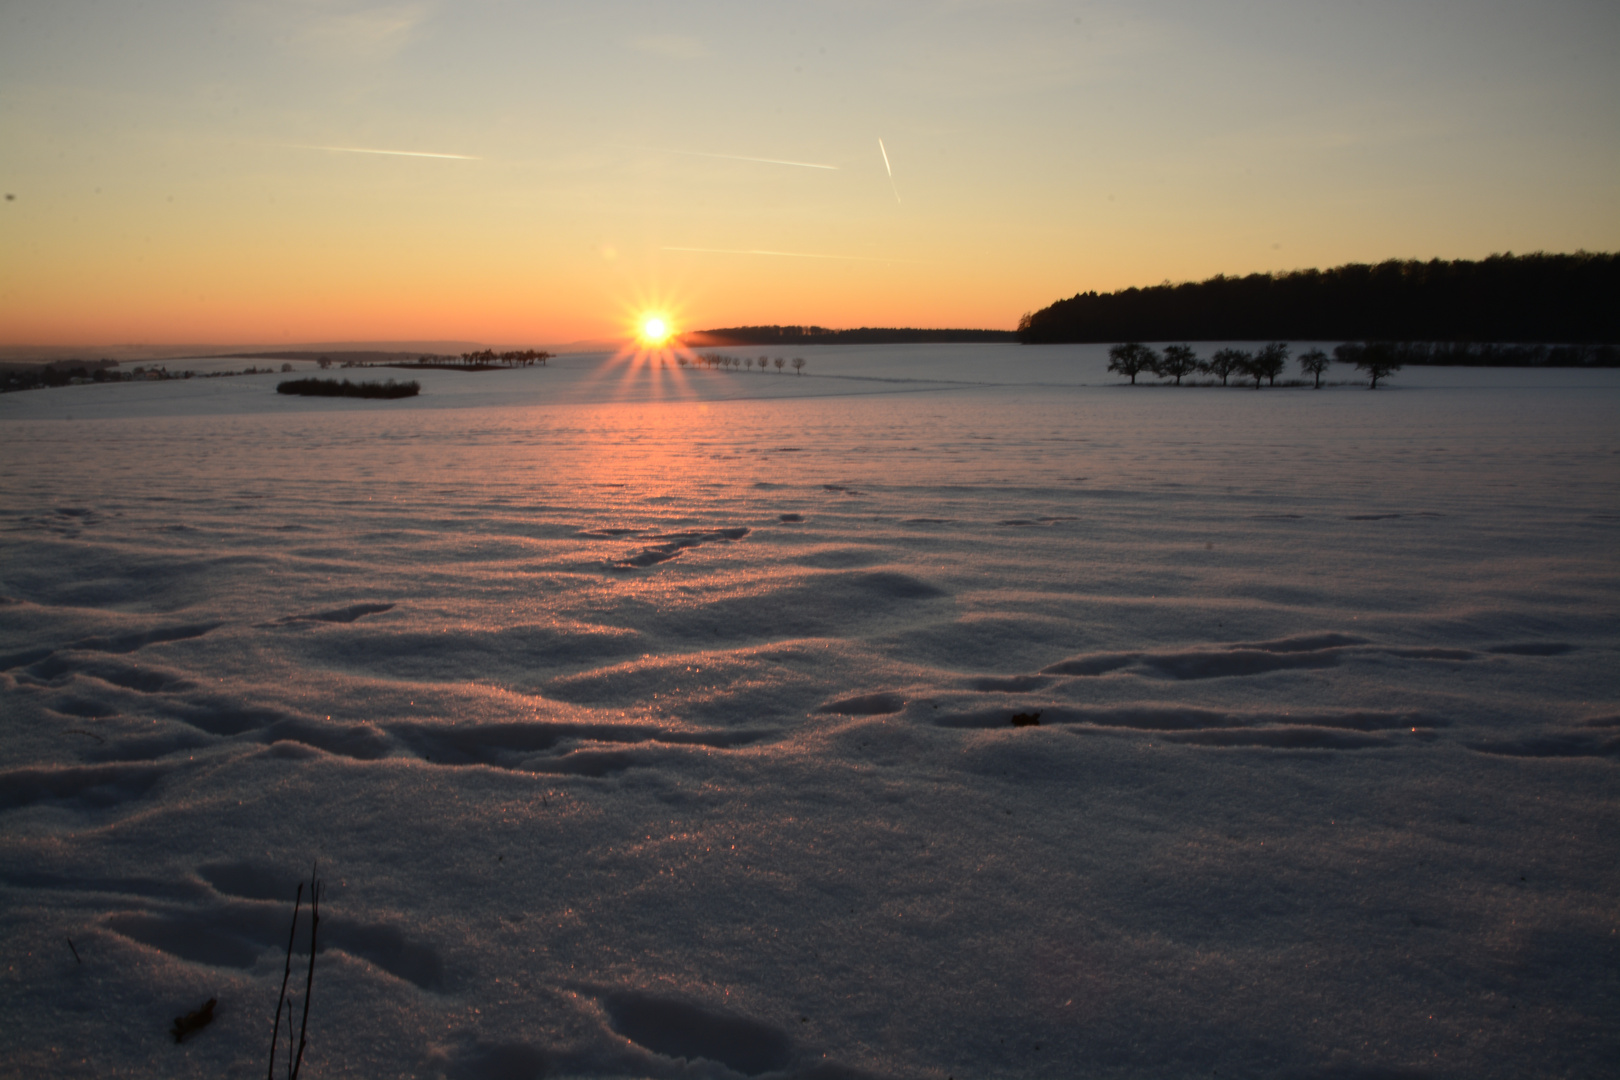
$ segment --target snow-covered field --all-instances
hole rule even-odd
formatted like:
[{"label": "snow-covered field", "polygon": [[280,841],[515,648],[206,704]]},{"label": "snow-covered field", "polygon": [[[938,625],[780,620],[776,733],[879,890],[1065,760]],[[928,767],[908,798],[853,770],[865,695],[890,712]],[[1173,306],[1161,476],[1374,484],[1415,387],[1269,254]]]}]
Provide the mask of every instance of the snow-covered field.
[{"label": "snow-covered field", "polygon": [[[0,930],[5,944],[0,1075],[250,1077],[264,1072],[297,880],[317,861],[326,888],[304,1076],[521,1079],[549,1076],[1040,1077],[1597,1077],[1620,1061],[1620,371],[1408,369],[1379,391],[1123,388],[1099,347],[911,346],[806,349],[806,374],[682,372],[577,355],[518,372],[329,372],[330,376],[419,378],[422,397],[382,403],[278,397],[275,375],[33,391],[0,397]],[[215,997],[214,1023],[176,1046],[169,1023]]]}]

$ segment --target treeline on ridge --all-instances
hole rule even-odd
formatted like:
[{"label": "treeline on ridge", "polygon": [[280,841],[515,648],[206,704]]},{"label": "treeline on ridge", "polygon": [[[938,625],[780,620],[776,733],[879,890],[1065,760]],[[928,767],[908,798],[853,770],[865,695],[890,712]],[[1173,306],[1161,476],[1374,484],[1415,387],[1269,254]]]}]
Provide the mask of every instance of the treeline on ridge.
[{"label": "treeline on ridge", "polygon": [[1216,276],[1204,281],[1079,294],[1022,317],[1016,336],[1024,344],[1175,340],[1232,341],[1269,339],[1479,343],[1620,343],[1620,254],[1578,252],[1574,254],[1494,255],[1480,261],[1394,261],[1238,277]]},{"label": "treeline on ridge", "polygon": [[1013,331],[970,329],[863,328],[835,330],[818,326],[770,325],[725,328],[696,331],[682,336],[683,343],[689,347],[761,345],[870,344],[914,344],[1012,342],[1018,339]]},{"label": "treeline on ridge", "polygon": [[46,387],[59,387],[88,382],[123,381],[132,377],[132,373],[121,373],[112,369],[118,368],[118,362],[110,359],[91,360],[63,360],[34,365],[16,364],[0,364],[0,393]]}]

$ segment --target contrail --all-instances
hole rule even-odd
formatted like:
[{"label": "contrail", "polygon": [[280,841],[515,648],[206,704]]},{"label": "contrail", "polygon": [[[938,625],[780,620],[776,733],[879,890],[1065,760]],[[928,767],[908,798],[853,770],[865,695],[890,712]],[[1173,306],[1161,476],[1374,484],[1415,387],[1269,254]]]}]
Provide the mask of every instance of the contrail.
[{"label": "contrail", "polygon": [[481,160],[481,158],[469,155],[392,150],[382,149],[324,146],[296,144],[295,148],[319,150],[324,151],[426,158],[460,160]]},{"label": "contrail", "polygon": [[663,153],[687,156],[700,156],[710,158],[829,170],[838,170],[839,166],[780,159],[769,159],[747,156],[677,150],[669,150],[627,146],[626,149],[640,150],[652,153]]},{"label": "contrail", "polygon": [[892,170],[881,136],[878,141],[892,190],[897,200],[897,205],[901,205],[901,201],[894,183],[892,174]]},{"label": "contrail", "polygon": [[900,262],[914,262],[918,260],[895,259],[827,254],[792,252],[758,249],[718,249],[698,247],[664,246],[659,249],[664,251],[789,257],[853,261]]}]

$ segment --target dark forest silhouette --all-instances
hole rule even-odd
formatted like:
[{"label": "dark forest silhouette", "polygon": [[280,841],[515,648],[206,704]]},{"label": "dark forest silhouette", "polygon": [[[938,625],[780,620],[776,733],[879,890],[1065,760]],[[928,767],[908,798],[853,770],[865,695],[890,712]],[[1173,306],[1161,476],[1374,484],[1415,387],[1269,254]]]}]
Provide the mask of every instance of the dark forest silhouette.
[{"label": "dark forest silhouette", "polygon": [[1154,340],[1253,341],[1275,337],[1324,341],[1362,340],[1463,343],[1620,343],[1620,254],[1571,254],[1496,255],[1480,261],[1396,261],[1240,277],[1217,276],[1202,282],[1079,294],[1022,317],[1017,335],[1022,343],[1094,343]]},{"label": "dark forest silhouette", "polygon": [[866,328],[835,330],[817,326],[786,326],[770,325],[725,328],[696,331],[682,336],[683,343],[689,347],[759,345],[968,343],[1013,342],[1017,336],[1011,331],[971,329]]}]

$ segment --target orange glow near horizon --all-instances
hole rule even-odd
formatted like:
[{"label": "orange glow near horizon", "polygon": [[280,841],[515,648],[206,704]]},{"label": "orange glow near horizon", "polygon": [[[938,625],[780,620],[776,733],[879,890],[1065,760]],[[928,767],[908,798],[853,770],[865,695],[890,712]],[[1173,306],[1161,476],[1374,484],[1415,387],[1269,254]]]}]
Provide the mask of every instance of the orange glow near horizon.
[{"label": "orange glow near horizon", "polygon": [[[1557,0],[1537,17],[1472,20],[1464,32],[1410,4],[1320,5],[1323,23],[1279,18],[1265,5],[1108,5],[1094,17],[1055,18],[1053,4],[944,4],[923,20],[885,15],[881,5],[832,5],[809,21],[795,5],[764,5],[744,20],[724,5],[683,11],[679,35],[631,33],[613,5],[583,5],[562,21],[548,4],[320,3],[111,5],[88,21],[73,3],[0,7],[0,139],[7,151],[0,201],[0,347],[197,346],[503,348],[591,351],[672,344],[700,329],[766,325],[1013,329],[1022,315],[1078,293],[1392,259],[1481,259],[1495,252],[1620,250],[1620,199],[1613,181],[1619,97],[1602,40],[1615,38],[1610,5]],[[1367,49],[1401,41],[1376,80],[1365,79]],[[547,87],[535,84],[532,42],[547,41]],[[783,42],[805,33],[787,78]],[[637,297],[634,286],[658,284],[679,295]],[[599,86],[602,71],[623,69],[634,77]],[[674,59],[687,64],[678,78],[657,72]],[[1500,76],[1482,94],[1479,70]]]}]

